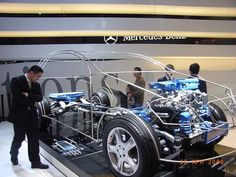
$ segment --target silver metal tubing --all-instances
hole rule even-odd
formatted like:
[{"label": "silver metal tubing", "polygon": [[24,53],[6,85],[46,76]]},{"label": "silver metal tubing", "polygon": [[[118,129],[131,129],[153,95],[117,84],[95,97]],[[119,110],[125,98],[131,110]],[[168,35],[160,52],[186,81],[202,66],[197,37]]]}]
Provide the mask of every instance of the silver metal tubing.
[{"label": "silver metal tubing", "polygon": [[[92,95],[92,76],[95,74],[91,72],[92,68],[103,75],[114,79],[124,83],[129,84],[147,93],[150,93],[151,95],[159,97],[159,99],[168,99],[154,92],[144,88],[138,86],[123,79],[112,76],[113,72],[109,72],[105,72],[101,69],[92,61],[85,56],[90,53],[97,54],[114,54],[125,55],[125,59],[132,59],[136,58],[144,60],[149,62],[155,66],[161,68],[162,71],[155,71],[156,73],[161,72],[165,72],[165,65],[154,59],[150,57],[139,54],[132,53],[118,52],[102,52],[104,51],[96,52],[84,52],[86,51],[79,52],[71,50],[62,50],[64,51],[54,52],[50,54],[45,58],[40,60],[39,64],[43,69],[48,62],[53,61],[52,57],[57,55],[64,54],[70,54],[83,61],[87,68],[89,73],[90,95]],[[149,134],[154,144],[157,153],[158,155],[158,147],[154,137],[147,124],[136,115],[128,109],[122,108],[111,108],[110,111],[114,109],[125,112],[134,116],[131,116],[136,119],[145,127]],[[200,79],[206,81],[206,82],[225,89],[225,94],[232,100],[232,104],[236,105],[235,97],[234,96],[232,90],[228,87],[205,79],[200,76]],[[87,135],[84,133],[59,121],[57,122],[70,128],[97,142],[98,142],[98,131],[97,134],[97,141],[94,137],[94,130],[93,123],[94,125],[93,114],[95,113],[92,108],[91,104],[91,114],[92,122],[91,120],[92,128],[92,136]],[[236,152],[236,150],[233,151],[220,156],[212,157],[214,158],[202,159],[205,161],[215,159]],[[172,69],[172,72],[189,78],[190,75],[179,72]],[[196,116],[199,116],[191,106],[185,103],[175,101],[180,104],[184,104],[192,110]],[[179,125],[181,124],[167,123],[163,122],[161,118],[156,114],[155,114],[158,119],[164,124],[169,125]],[[181,161],[176,161],[164,159],[159,159],[162,161],[177,163],[181,163]],[[100,129],[101,122],[105,115],[103,112],[98,124]],[[232,110],[226,105],[226,108],[229,109],[231,116],[235,117]],[[133,72],[135,71],[123,71],[124,74]],[[216,97],[220,101],[224,103],[223,99]],[[45,117],[56,121],[56,120],[46,116]],[[108,85],[108,90],[112,93],[109,86]],[[149,103],[149,108],[154,112],[151,107]],[[188,163],[192,163],[194,161],[188,161]],[[56,59],[53,60],[57,61]],[[145,71],[148,72],[150,71]]]}]

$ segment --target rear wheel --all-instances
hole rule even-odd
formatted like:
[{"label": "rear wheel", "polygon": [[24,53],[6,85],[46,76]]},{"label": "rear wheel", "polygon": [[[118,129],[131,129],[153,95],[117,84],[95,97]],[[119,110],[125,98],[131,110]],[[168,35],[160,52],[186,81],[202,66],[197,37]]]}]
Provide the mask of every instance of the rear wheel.
[{"label": "rear wheel", "polygon": [[123,115],[112,120],[108,122],[103,133],[103,147],[106,161],[109,167],[115,176],[122,177],[126,176],[133,177],[149,177],[155,174],[158,168],[159,164],[159,152],[157,152],[151,139],[147,129],[136,120],[129,115]]},{"label": "rear wheel", "polygon": [[42,116],[45,115],[51,114],[51,110],[49,100],[45,97],[43,97],[43,100],[41,102],[37,103],[36,107],[37,107],[39,122],[39,129],[42,130],[47,129],[51,123],[51,120],[44,117]]},{"label": "rear wheel", "polygon": [[96,92],[92,94],[91,102],[95,103],[96,104],[103,105],[108,107],[112,104],[110,104],[110,100],[108,94],[103,90]]},{"label": "rear wheel", "polygon": [[[107,111],[107,108],[110,107],[111,104],[110,104],[110,100],[109,97],[106,91],[102,90],[101,91],[98,91],[92,94],[91,101],[93,103],[100,106],[102,106],[102,107],[98,107],[96,108],[97,110],[96,111],[101,111],[101,112],[104,112]],[[93,117],[95,118],[95,122],[98,122],[100,119],[101,118],[101,114],[93,114]],[[103,109],[102,107],[104,107]]]}]

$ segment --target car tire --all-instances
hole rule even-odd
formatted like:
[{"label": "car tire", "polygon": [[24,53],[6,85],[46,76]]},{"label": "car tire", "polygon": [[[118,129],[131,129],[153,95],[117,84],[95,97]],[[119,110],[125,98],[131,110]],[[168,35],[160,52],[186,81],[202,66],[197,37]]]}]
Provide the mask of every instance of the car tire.
[{"label": "car tire", "polygon": [[[217,121],[222,121],[227,122],[227,120],[226,116],[221,108],[217,105],[213,103],[209,103],[209,105],[210,115],[213,123]],[[222,137],[213,142],[215,144],[219,143],[224,137],[223,135]]]},{"label": "car tire", "polygon": [[44,96],[42,101],[37,103],[36,105],[38,114],[39,122],[39,128],[40,130],[44,130],[48,128],[50,126],[51,122],[51,120],[44,117],[43,116],[43,115],[47,115],[51,114],[51,110],[49,100],[45,97]]},{"label": "car tire", "polygon": [[111,104],[110,101],[108,94],[103,90],[96,92],[92,94],[92,96],[91,100],[94,104],[95,103],[107,106],[108,107],[110,107]]},{"label": "car tire", "polygon": [[[103,148],[105,156],[106,161],[113,174],[118,177],[148,177],[152,176],[157,172],[159,165],[159,150],[157,153],[155,147],[146,127],[137,120],[130,115],[124,115],[113,119],[109,121],[104,130],[103,135]],[[116,142],[118,138],[118,143]]]},{"label": "car tire", "polygon": [[227,122],[227,120],[226,116],[221,108],[217,105],[213,103],[209,103],[209,108],[212,120],[212,122],[215,122],[220,120],[223,121]]}]

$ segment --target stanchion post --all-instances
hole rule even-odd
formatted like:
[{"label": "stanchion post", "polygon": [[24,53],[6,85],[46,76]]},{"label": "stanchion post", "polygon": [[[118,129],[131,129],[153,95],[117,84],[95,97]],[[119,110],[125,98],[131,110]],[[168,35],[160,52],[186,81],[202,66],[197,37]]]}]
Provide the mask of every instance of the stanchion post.
[{"label": "stanchion post", "polygon": [[4,96],[5,95],[1,94],[1,105],[2,113],[0,123],[2,120],[3,122],[5,118],[4,109]]}]

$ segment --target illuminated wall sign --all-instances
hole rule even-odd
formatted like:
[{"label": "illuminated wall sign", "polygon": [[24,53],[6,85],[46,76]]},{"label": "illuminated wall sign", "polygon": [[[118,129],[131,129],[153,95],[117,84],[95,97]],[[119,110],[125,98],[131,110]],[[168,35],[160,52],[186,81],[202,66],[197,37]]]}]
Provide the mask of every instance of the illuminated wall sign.
[{"label": "illuminated wall sign", "polygon": [[192,44],[203,45],[236,45],[236,38],[202,38],[196,37],[174,36],[95,36],[93,37],[89,36],[85,36],[83,37],[29,37],[31,38],[25,37],[8,37],[0,38],[0,45],[32,45],[36,44],[38,45],[43,44],[41,45],[48,44],[187,44],[194,45]]},{"label": "illuminated wall sign", "polygon": [[122,37],[114,36],[104,36],[104,42],[107,44],[114,44],[118,42],[120,43],[129,42],[145,41],[149,42],[147,41],[151,41],[168,40],[184,40],[188,37],[182,36],[120,36]]},{"label": "illuminated wall sign", "polygon": [[149,41],[158,40],[169,40],[174,39],[172,40],[177,39],[186,39],[186,37],[182,36],[124,36],[123,39],[123,41],[135,41],[142,40],[140,41],[144,40],[148,41],[151,40]]}]

